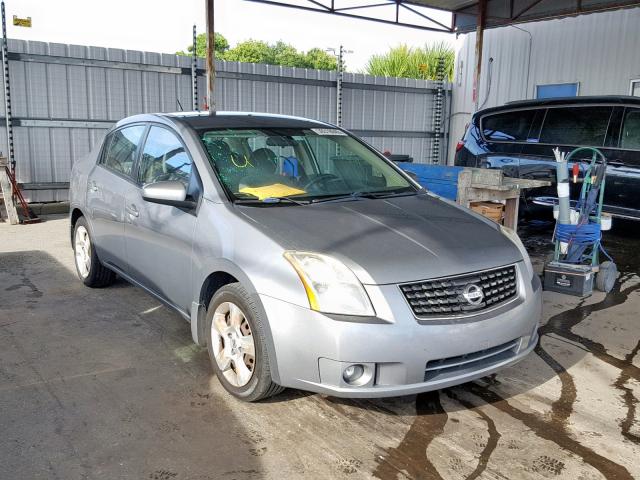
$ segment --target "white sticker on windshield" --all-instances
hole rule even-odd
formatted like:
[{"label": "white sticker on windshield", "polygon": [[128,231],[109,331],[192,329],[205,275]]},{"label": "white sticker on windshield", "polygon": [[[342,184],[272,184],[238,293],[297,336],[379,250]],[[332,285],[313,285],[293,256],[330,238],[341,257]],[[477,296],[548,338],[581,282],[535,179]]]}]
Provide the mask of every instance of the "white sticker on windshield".
[{"label": "white sticker on windshield", "polygon": [[346,136],[346,133],[338,129],[328,128],[312,128],[311,131],[312,131],[318,135],[329,136],[335,136],[337,135]]}]

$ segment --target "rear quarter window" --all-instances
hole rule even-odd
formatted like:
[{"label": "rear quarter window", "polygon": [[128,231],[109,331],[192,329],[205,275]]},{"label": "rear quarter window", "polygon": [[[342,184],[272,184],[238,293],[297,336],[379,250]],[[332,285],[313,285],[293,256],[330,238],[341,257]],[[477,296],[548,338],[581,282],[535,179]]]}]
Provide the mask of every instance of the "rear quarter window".
[{"label": "rear quarter window", "polygon": [[495,141],[507,141],[521,142],[532,141],[529,137],[529,133],[535,116],[536,110],[520,110],[488,115],[481,118],[481,125],[482,133],[485,139]]},{"label": "rear quarter window", "polygon": [[557,145],[568,145],[602,147],[604,143],[613,107],[603,106],[585,107],[571,107],[549,108],[545,118],[540,137],[540,142]]},{"label": "rear quarter window", "polygon": [[640,109],[634,109],[632,110],[628,110],[625,114],[620,143],[620,148],[631,150],[640,150]]}]

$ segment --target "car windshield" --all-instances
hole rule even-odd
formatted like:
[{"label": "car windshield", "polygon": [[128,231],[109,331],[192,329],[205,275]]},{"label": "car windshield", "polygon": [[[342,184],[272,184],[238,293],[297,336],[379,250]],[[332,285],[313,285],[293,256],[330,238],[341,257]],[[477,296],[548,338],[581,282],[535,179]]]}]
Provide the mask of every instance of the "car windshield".
[{"label": "car windshield", "polygon": [[362,196],[379,197],[416,193],[417,189],[376,153],[353,137],[336,128],[281,128],[237,129],[210,129],[199,133],[211,161],[221,181],[234,200],[243,202],[282,203],[294,204],[355,198]]}]

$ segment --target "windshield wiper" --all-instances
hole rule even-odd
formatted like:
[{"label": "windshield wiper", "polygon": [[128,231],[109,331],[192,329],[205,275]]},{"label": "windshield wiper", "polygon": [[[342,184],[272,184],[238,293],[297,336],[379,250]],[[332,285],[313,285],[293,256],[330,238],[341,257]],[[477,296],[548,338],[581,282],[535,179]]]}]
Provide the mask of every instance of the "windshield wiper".
[{"label": "windshield wiper", "polygon": [[374,199],[387,198],[397,196],[415,195],[417,192],[413,190],[409,191],[396,191],[393,190],[389,191],[366,192],[358,191],[348,194],[342,194],[325,197],[312,200],[312,203],[323,203],[354,200],[357,200],[365,198],[370,199]]},{"label": "windshield wiper", "polygon": [[294,199],[289,197],[268,197],[263,199],[237,199],[233,202],[236,204],[245,205],[266,205],[284,203],[289,203],[297,205],[306,205],[312,202],[307,200],[303,201]]},{"label": "windshield wiper", "polygon": [[311,203],[326,203],[340,201],[358,200],[366,196],[360,192],[351,192],[353,193],[345,194],[328,195],[320,198],[311,199]]}]

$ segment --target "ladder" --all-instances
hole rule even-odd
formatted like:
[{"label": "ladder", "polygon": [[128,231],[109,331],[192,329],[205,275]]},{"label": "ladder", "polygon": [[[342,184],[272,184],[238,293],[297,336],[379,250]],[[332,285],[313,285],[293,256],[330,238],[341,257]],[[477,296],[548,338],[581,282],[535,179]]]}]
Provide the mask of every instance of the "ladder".
[{"label": "ladder", "polygon": [[[0,156],[0,191],[9,222],[10,224],[15,225],[21,223],[25,224],[34,223],[39,223],[41,219],[35,215],[29,207],[20,190],[16,182],[15,177],[11,171],[8,164],[7,158]],[[15,201],[17,199],[22,210],[23,218],[19,217]]]}]

